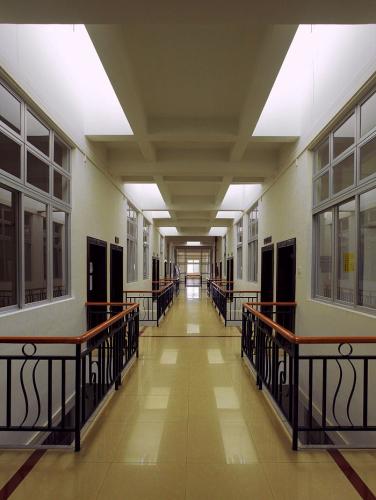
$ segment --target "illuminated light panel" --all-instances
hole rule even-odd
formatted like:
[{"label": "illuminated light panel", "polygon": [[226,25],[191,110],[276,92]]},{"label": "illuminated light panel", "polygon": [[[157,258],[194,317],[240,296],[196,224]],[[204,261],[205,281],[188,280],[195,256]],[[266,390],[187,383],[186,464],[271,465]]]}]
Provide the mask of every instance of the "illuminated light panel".
[{"label": "illuminated light panel", "polygon": [[218,211],[216,217],[217,218],[234,219],[240,216],[243,213],[240,211]]},{"label": "illuminated light panel", "polygon": [[170,215],[169,211],[165,210],[155,211],[157,210],[150,211],[148,210],[144,210],[144,212],[145,216],[154,219],[158,219],[156,218],[165,219],[171,219],[171,215]]},{"label": "illuminated light panel", "polygon": [[162,236],[177,236],[180,234],[177,229],[176,227],[159,227],[160,233],[161,231]]},{"label": "illuminated light panel", "polygon": [[246,209],[251,206],[253,202],[257,200],[257,199],[261,194],[262,184],[231,184],[228,189],[220,207],[220,210],[225,210],[242,211]]},{"label": "illuminated light panel", "polygon": [[[21,41],[23,37],[37,40],[43,50],[43,54],[40,61],[35,61],[35,66],[41,74],[42,64],[46,61],[50,61],[51,77],[56,79],[56,85],[69,85],[66,75],[74,75],[71,87],[73,96],[81,108],[83,119],[82,126],[86,135],[134,135],[131,127],[87,31],[83,24],[51,24],[45,25],[35,24],[33,25],[18,25],[17,28]],[[7,25],[3,25],[1,31],[6,34]],[[65,103],[60,103],[62,107]]]},{"label": "illuminated light panel", "polygon": [[201,246],[201,242],[200,241],[196,242],[198,241],[187,241],[186,244],[186,246]]},{"label": "illuminated light panel", "polygon": [[226,233],[228,229],[227,227],[212,227],[209,232],[208,235],[211,236],[224,236]]},{"label": "illuminated light panel", "polygon": [[124,188],[126,195],[128,195],[130,202],[134,204],[139,208],[143,210],[163,210],[167,208],[162,196],[156,183],[125,183]]}]

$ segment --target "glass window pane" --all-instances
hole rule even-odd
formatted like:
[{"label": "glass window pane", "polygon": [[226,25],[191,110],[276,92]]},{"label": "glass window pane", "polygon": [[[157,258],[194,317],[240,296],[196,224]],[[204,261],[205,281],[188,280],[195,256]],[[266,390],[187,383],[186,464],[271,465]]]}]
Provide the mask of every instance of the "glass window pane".
[{"label": "glass window pane", "polygon": [[333,193],[337,193],[350,186],[354,185],[354,155],[352,154],[333,167]]},{"label": "glass window pane", "polygon": [[25,196],[24,199],[24,241],[25,283],[25,303],[35,302],[47,299],[47,209],[46,205]]},{"label": "glass window pane", "polygon": [[54,161],[60,166],[66,170],[69,171],[69,163],[70,151],[68,147],[55,135],[54,138]]},{"label": "glass window pane", "polygon": [[338,229],[337,242],[338,247],[337,262],[337,299],[350,303],[354,303],[354,276],[356,265],[356,240],[355,223],[356,219],[355,214],[355,199],[339,206],[338,209],[337,231]]},{"label": "glass window pane", "polygon": [[40,189],[46,192],[49,192],[49,166],[44,162],[32,154],[33,153],[27,152],[27,182]]},{"label": "glass window pane", "polygon": [[255,240],[248,244],[248,277],[249,281],[257,281],[257,274],[258,252],[258,242],[259,241]]},{"label": "glass window pane", "polygon": [[360,243],[359,266],[359,304],[368,307],[376,308],[376,218],[376,189],[363,194],[360,197]]},{"label": "glass window pane", "polygon": [[376,172],[376,137],[370,141],[360,148],[360,179],[363,179]]},{"label": "glass window pane", "polygon": [[238,247],[237,250],[237,279],[242,279],[242,247]]},{"label": "glass window pane", "polygon": [[53,297],[58,297],[66,295],[68,294],[67,285],[67,245],[66,238],[67,214],[64,212],[57,209],[53,209]]},{"label": "glass window pane", "polygon": [[53,192],[54,196],[65,202],[69,203],[69,179],[55,170],[54,169],[53,176],[53,186],[54,184]]},{"label": "glass window pane", "polygon": [[367,133],[371,130],[376,126],[376,92],[361,106],[361,136]]},{"label": "glass window pane", "polygon": [[33,145],[47,156],[49,156],[49,140],[50,134],[49,129],[42,124],[33,114],[28,111],[27,114],[27,141]]},{"label": "glass window pane", "polygon": [[332,298],[332,285],[331,287],[332,279],[332,242],[333,220],[332,210],[330,210],[317,215],[318,231],[316,275],[316,294],[323,297]]},{"label": "glass window pane", "polygon": [[329,197],[329,173],[326,173],[316,180],[314,184],[315,186],[315,203],[317,204],[325,200]]},{"label": "glass window pane", "polygon": [[0,187],[0,307],[4,307],[17,304],[17,245],[16,216],[16,201],[15,194],[8,190]]},{"label": "glass window pane", "polygon": [[21,104],[4,86],[0,84],[0,120],[2,121],[9,127],[18,133],[20,133],[21,129]]},{"label": "glass window pane", "polygon": [[325,141],[318,146],[315,152],[315,172],[319,171],[327,165],[328,165],[329,161],[329,139],[328,137]]},{"label": "glass window pane", "polygon": [[20,178],[21,174],[21,146],[16,142],[7,137],[6,135],[0,132],[0,168],[6,172]]},{"label": "glass window pane", "polygon": [[349,147],[354,143],[355,131],[355,115],[353,114],[334,132],[333,143],[333,157],[335,158]]}]

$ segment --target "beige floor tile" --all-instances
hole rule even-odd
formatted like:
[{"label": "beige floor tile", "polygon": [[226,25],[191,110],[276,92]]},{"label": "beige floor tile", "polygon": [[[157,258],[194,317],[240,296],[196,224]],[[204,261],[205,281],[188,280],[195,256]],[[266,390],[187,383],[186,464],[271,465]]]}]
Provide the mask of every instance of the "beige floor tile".
[{"label": "beige floor tile", "polygon": [[315,500],[319,499],[332,500],[356,500],[360,497],[345,476],[334,463],[296,463],[282,464],[270,463],[268,464],[263,464],[265,474],[274,494],[275,498],[279,500]]},{"label": "beige floor tile", "polygon": [[352,466],[359,464],[374,464],[376,467],[376,450],[341,450],[342,455],[346,458]]},{"label": "beige floor tile", "polygon": [[244,464],[258,462],[257,452],[249,429],[244,421],[230,421],[226,418],[221,418],[217,417],[215,420],[198,418],[194,419],[189,419],[188,428],[188,452],[187,459],[188,463],[217,464]]},{"label": "beige floor tile", "polygon": [[32,471],[14,492],[11,498],[17,500],[24,500],[30,498],[38,498],[38,500],[50,500],[52,499],[67,500],[77,499],[82,500],[91,500],[96,498],[105,477],[109,464],[101,463],[77,463],[73,453],[70,454],[62,453],[60,454],[55,454],[53,459],[50,457],[46,460],[42,458]]},{"label": "beige floor tile", "polygon": [[171,422],[140,422],[136,419],[131,419],[128,424],[127,428],[119,442],[114,459],[115,462],[134,463],[138,464],[149,463],[168,463],[185,464],[187,453],[187,421]]},{"label": "beige floor tile", "polygon": [[97,500],[185,500],[186,474],[186,469],[185,465],[170,465],[160,464],[144,465],[122,464],[117,463],[111,465],[107,473]]},{"label": "beige floor tile", "polygon": [[188,418],[188,400],[185,394],[180,394],[176,392],[169,393],[167,390],[164,394],[155,394],[152,392],[148,395],[126,395],[111,402],[104,411],[101,418],[104,420],[116,422],[126,422],[131,419],[139,422],[160,421],[172,422],[173,421],[184,420]]},{"label": "beige floor tile", "polygon": [[324,450],[316,450],[312,449],[308,450],[294,451],[291,448],[291,438],[283,428],[281,423],[276,420],[277,418],[270,414],[271,408],[269,414],[265,416],[264,421],[252,419],[247,422],[251,432],[260,461],[265,463],[282,462],[300,462],[315,463],[320,462],[333,463],[330,455]]},{"label": "beige floor tile", "polygon": [[353,461],[349,461],[351,466],[353,467],[356,472],[367,486],[371,490],[374,495],[376,495],[376,462],[372,463],[359,463],[361,462],[354,463]]},{"label": "beige floor tile", "polygon": [[187,469],[187,500],[249,500],[253,499],[258,500],[271,500],[274,498],[261,465],[255,463],[246,465],[214,465],[188,464]]}]

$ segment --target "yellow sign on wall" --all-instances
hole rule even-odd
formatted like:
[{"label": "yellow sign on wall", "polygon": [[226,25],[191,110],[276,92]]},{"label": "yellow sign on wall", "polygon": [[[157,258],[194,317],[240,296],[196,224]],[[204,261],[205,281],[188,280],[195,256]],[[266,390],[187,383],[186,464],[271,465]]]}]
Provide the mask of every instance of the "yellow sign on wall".
[{"label": "yellow sign on wall", "polygon": [[347,252],[345,253],[344,254],[344,267],[343,265],[344,272],[354,272],[355,270],[355,256],[353,252]]}]

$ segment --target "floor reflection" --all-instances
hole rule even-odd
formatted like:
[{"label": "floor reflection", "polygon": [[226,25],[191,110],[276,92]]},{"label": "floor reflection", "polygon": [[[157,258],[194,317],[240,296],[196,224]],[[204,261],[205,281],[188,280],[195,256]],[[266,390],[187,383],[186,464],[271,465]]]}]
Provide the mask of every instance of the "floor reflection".
[{"label": "floor reflection", "polygon": [[201,289],[200,287],[187,287],[186,290],[186,296],[188,300],[197,299],[201,298],[200,297]]}]

